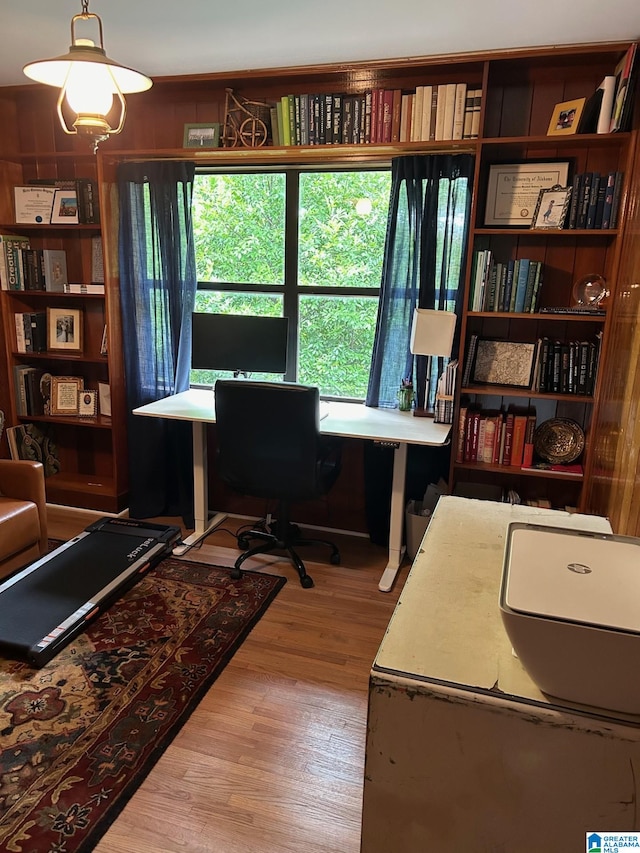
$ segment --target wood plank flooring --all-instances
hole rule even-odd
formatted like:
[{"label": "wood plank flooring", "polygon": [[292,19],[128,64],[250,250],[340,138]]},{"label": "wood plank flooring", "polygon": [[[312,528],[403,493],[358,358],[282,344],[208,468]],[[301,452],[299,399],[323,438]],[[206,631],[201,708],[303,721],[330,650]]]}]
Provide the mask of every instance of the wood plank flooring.
[{"label": "wood plank flooring", "polygon": [[[304,549],[305,563],[316,584],[312,590],[302,590],[296,572],[288,562],[265,558],[246,566],[287,576],[288,582],[96,848],[97,853],[317,853],[358,853],[359,848],[369,670],[408,572],[406,561],[391,593],[381,593],[376,586],[388,558],[386,549],[372,544],[365,538],[328,534],[341,549],[342,566],[312,561],[325,558],[321,550]],[[184,558],[219,565],[231,565],[236,553],[232,536],[218,530]],[[52,508],[50,515],[50,536],[66,539],[83,529],[91,519]],[[235,530],[243,521],[229,518],[224,527]]]}]

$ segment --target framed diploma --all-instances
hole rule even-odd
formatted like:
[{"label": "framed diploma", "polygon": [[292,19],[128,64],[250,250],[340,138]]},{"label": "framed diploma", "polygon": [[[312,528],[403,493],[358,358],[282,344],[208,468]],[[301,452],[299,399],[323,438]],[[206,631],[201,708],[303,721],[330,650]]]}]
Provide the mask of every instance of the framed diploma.
[{"label": "framed diploma", "polygon": [[568,182],[569,162],[531,162],[512,164],[490,164],[487,191],[487,198],[484,225],[489,227],[516,226],[531,226],[541,190],[548,189],[558,185],[565,187]]}]

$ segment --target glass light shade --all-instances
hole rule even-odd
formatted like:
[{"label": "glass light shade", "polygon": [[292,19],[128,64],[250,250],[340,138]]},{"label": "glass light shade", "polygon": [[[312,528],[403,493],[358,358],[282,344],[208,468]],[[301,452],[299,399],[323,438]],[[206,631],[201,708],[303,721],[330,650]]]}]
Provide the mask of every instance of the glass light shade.
[{"label": "glass light shade", "polygon": [[71,65],[65,88],[66,99],[69,105],[76,114],[93,114],[106,115],[112,107],[114,94],[116,89],[108,67],[100,64],[79,62]]}]

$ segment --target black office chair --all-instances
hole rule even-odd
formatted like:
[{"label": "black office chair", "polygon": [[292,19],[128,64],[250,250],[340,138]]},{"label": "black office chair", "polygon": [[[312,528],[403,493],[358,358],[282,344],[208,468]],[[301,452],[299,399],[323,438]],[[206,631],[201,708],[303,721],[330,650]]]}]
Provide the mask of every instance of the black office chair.
[{"label": "black office chair", "polygon": [[[317,388],[289,383],[275,383],[244,380],[218,380],[215,385],[215,402],[218,445],[217,470],[222,480],[235,491],[242,494],[278,500],[275,522],[238,535],[238,547],[248,549],[236,561],[231,576],[236,579],[241,576],[240,568],[245,560],[257,554],[280,550],[286,551],[299,573],[301,584],[304,588],[312,588],[313,582],[295,548],[305,545],[322,544],[331,548],[330,562],[339,565],[340,557],[337,546],[326,540],[301,537],[299,528],[290,522],[290,502],[315,499],[327,493],[339,475],[341,462],[341,439],[319,434],[319,393]],[[261,543],[249,548],[250,538],[259,538]]]}]

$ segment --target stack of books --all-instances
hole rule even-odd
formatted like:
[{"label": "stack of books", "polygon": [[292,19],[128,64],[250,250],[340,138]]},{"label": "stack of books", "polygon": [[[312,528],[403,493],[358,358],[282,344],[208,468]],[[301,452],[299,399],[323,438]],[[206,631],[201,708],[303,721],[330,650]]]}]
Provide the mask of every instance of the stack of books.
[{"label": "stack of books", "polygon": [[435,404],[434,423],[440,423],[449,424],[453,423],[453,415],[454,393],[458,363],[458,359],[451,359],[438,381]]},{"label": "stack of books", "polygon": [[510,406],[505,410],[483,410],[478,406],[462,399],[459,413],[459,428],[455,462],[460,463],[515,467],[531,467],[533,460],[533,437],[536,426],[536,412],[534,408]]},{"label": "stack of books", "polygon": [[66,251],[62,250],[30,248],[29,238],[15,235],[0,235],[0,288],[4,290],[24,291],[29,290],[56,292],[63,292],[67,279]]}]

